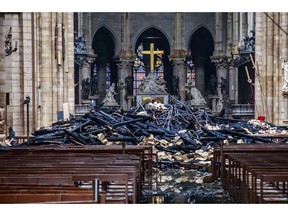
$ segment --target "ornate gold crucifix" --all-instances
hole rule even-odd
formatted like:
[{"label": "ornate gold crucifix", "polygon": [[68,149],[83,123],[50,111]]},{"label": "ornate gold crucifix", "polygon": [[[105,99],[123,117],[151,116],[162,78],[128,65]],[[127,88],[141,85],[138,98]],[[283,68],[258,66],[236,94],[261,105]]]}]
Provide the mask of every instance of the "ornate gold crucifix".
[{"label": "ornate gold crucifix", "polygon": [[150,54],[150,71],[153,71],[154,69],[154,55],[159,54],[164,54],[164,50],[154,50],[154,43],[150,43],[150,50],[144,50],[140,52],[144,55],[146,54]]}]

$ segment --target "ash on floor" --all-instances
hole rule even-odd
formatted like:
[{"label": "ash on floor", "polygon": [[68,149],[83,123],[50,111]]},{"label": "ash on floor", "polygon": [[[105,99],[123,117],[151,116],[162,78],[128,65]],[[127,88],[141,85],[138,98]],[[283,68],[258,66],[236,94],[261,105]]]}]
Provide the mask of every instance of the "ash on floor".
[{"label": "ash on floor", "polygon": [[208,173],[195,170],[168,170],[164,171],[161,171],[153,176],[149,180],[150,184],[146,184],[142,193],[142,203],[165,204],[180,203],[192,204],[203,203],[207,204],[212,203],[216,204],[225,203],[234,203],[229,194],[224,191],[219,180],[207,182],[206,177],[211,175]]}]

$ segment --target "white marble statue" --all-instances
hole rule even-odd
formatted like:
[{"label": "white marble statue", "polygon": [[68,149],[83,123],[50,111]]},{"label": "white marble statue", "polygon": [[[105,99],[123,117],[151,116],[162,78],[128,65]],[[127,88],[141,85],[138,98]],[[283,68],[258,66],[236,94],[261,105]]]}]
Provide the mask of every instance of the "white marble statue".
[{"label": "white marble statue", "polygon": [[284,89],[288,87],[288,63],[286,59],[284,59],[283,63],[282,61],[283,76],[283,80],[284,84],[283,85],[283,89]]},{"label": "white marble statue", "polygon": [[191,105],[206,105],[206,102],[200,91],[194,86],[192,87],[190,92],[193,99],[191,101]]},{"label": "white marble statue", "polygon": [[139,91],[139,93],[167,93],[166,88],[166,82],[163,78],[159,77],[157,73],[155,71],[151,71],[145,78],[142,86],[140,86]]},{"label": "white marble statue", "polygon": [[115,83],[112,83],[108,90],[107,89],[107,93],[105,97],[102,102],[103,106],[118,106],[118,104],[114,98],[115,93],[116,95],[115,88]]}]

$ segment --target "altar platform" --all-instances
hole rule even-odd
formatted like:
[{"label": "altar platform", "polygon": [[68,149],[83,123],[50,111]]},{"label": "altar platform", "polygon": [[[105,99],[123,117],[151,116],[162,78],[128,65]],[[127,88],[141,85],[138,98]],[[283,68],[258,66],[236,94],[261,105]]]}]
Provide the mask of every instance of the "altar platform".
[{"label": "altar platform", "polygon": [[148,94],[142,93],[144,94],[137,94],[136,96],[136,100],[137,104],[140,103],[140,104],[144,104],[148,102],[154,102],[152,101],[164,104],[168,104],[169,102],[169,95],[167,94]]}]

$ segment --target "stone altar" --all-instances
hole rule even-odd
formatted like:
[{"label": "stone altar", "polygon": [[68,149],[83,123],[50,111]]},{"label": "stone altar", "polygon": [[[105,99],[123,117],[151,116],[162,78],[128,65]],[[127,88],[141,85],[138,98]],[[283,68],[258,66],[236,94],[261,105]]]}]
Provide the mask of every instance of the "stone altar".
[{"label": "stone altar", "polygon": [[143,81],[143,83],[139,88],[138,92],[136,95],[136,100],[137,104],[139,103],[143,104],[144,103],[148,100],[150,102],[154,101],[165,104],[168,104],[169,98],[169,94],[167,93],[166,86],[166,82],[163,78],[159,77],[157,73],[155,71],[151,71],[145,78]]}]

